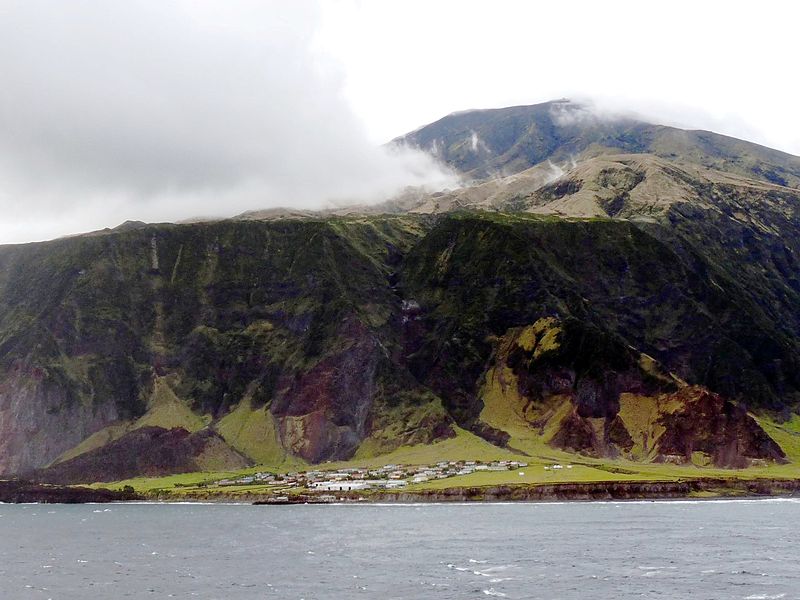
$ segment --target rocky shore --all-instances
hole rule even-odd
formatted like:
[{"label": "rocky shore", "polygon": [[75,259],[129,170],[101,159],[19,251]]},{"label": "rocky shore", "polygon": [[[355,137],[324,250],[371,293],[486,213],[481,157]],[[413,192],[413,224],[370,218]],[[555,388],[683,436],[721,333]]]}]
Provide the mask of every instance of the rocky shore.
[{"label": "rocky shore", "polygon": [[724,497],[739,497],[800,496],[800,479],[752,479],[698,478],[678,481],[632,481],[493,486],[487,487],[454,487],[441,490],[410,491],[347,492],[333,494],[300,494],[278,498],[258,495],[237,495],[236,500],[268,505],[343,502],[401,503],[478,502],[497,502],[526,501],[531,502],[564,501],[647,500]]},{"label": "rocky shore", "polygon": [[701,478],[692,480],[672,481],[607,482],[546,484],[530,486],[501,486],[481,488],[453,488],[436,491],[383,493],[373,500],[384,502],[457,502],[480,501],[585,501],[655,499],[673,499],[701,497],[800,495],[800,480],[779,480],[765,479],[743,480],[716,478]]},{"label": "rocky shore", "polygon": [[456,487],[439,490],[399,491],[362,491],[340,492],[334,494],[309,492],[278,497],[257,493],[215,493],[180,494],[162,490],[141,495],[130,489],[120,491],[73,486],[57,486],[17,480],[0,481],[0,503],[99,503],[149,500],[156,501],[170,501],[243,502],[261,505],[323,504],[334,503],[427,503],[462,502],[516,502],[650,500],[701,498],[795,496],[800,497],[800,479],[752,479],[699,478],[676,481],[628,481],[489,486],[485,487]]},{"label": "rocky shore", "polygon": [[101,503],[140,500],[144,499],[132,490],[116,491],[105,489],[96,489],[76,486],[72,487],[41,484],[18,480],[0,480],[0,503],[45,503],[49,504],[60,503],[68,504],[87,503]]}]

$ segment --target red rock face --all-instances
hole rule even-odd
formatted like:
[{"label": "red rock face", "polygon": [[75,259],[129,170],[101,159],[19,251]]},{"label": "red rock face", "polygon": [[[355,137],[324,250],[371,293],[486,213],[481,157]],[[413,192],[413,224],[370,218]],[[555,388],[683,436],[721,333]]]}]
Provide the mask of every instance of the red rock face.
[{"label": "red rock face", "polygon": [[376,388],[376,370],[380,352],[377,342],[359,321],[350,320],[341,327],[345,349],[322,360],[306,372],[290,380],[285,379],[280,382],[277,397],[270,410],[277,419],[282,442],[292,453],[312,462],[333,459],[345,459],[351,457],[360,443],[367,435],[368,416],[373,405]]},{"label": "red rock face", "polygon": [[585,452],[596,453],[596,449],[602,445],[601,440],[597,440],[594,431],[589,423],[578,415],[577,411],[574,411],[563,421],[559,430],[551,440],[550,444],[555,447],[575,452]]},{"label": "red rock face", "polygon": [[[518,395],[531,406],[544,405],[551,396],[567,397],[572,405],[570,412],[557,424],[556,432],[549,441],[552,447],[598,457],[617,457],[631,451],[635,447],[634,437],[659,435],[647,443],[649,459],[691,463],[695,451],[707,455],[715,466],[740,468],[749,466],[754,459],[780,461],[786,459],[783,451],[745,410],[731,401],[700,386],[679,386],[654,362],[645,370],[641,355],[631,348],[581,326],[551,319],[549,327],[539,327],[535,340],[528,340],[527,345],[519,343],[522,328],[508,330],[495,353],[495,362],[511,368],[518,381]],[[620,412],[620,395],[629,394],[630,401],[645,403],[645,415],[658,406],[646,431],[629,431]],[[548,351],[541,350],[542,339],[556,331],[558,335]]]},{"label": "red rock face", "polygon": [[36,473],[36,478],[50,483],[65,484],[92,482],[117,481],[140,476],[156,477],[174,473],[182,473],[202,470],[196,460],[205,451],[216,451],[219,462],[226,462],[229,468],[242,468],[252,463],[226,446],[216,433],[207,429],[193,434],[182,428],[166,429],[155,427],[143,427],[127,434],[105,446],[88,452]]},{"label": "red rock face", "polygon": [[[700,452],[708,455],[715,466],[727,468],[746,468],[755,459],[783,462],[786,456],[778,444],[771,439],[744,408],[700,386],[689,386],[671,394],[663,394],[661,400],[666,404],[680,404],[681,408],[674,412],[662,416],[659,421],[665,430],[657,442],[657,461],[691,462],[693,453]],[[596,456],[615,457],[633,447],[632,439],[619,415],[606,417],[601,436],[595,431],[577,408],[562,422],[559,430],[549,443],[555,447]]]},{"label": "red rock face", "polygon": [[660,454],[682,456],[686,461],[690,460],[693,452],[702,452],[710,455],[715,466],[737,468],[749,466],[751,459],[785,460],[785,455],[781,449],[747,413],[745,409],[698,385],[682,389],[671,396],[685,405],[683,409],[663,417],[662,423],[666,429],[659,443]]},{"label": "red rock face", "polygon": [[113,402],[98,403],[94,406],[86,406],[76,401],[67,401],[64,390],[46,382],[40,367],[30,367],[20,360],[13,365],[10,375],[0,379],[0,474],[11,474],[38,468],[46,465],[96,431],[115,421],[118,417]]}]

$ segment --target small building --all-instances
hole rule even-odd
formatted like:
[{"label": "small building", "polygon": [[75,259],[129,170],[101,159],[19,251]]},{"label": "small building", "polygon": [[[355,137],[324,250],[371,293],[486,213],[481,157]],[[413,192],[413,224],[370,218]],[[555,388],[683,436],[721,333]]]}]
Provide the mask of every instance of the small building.
[{"label": "small building", "polygon": [[316,490],[325,491],[351,491],[367,489],[367,484],[362,481],[320,481],[318,482],[313,482],[310,487]]}]

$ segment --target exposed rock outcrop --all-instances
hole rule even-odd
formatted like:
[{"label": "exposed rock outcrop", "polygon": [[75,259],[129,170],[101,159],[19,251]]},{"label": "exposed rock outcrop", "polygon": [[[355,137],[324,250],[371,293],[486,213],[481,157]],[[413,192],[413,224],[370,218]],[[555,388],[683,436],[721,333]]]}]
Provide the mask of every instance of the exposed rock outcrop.
[{"label": "exposed rock outcrop", "polygon": [[[726,140],[693,132],[682,142],[666,129],[590,121],[566,126],[551,111],[574,110],[558,104],[446,119],[455,130],[429,129],[412,137],[424,145],[447,136],[441,157],[465,173],[514,172],[514,177],[419,199],[418,209],[438,213],[467,207],[524,212],[375,216],[308,213],[185,225],[139,225],[41,244],[0,247],[0,473],[50,467],[68,479],[108,478],[199,469],[211,453],[226,464],[299,460],[317,462],[366,456],[453,437],[461,427],[497,445],[528,454],[564,450],[597,456],[729,466],[783,459],[783,453],[746,411],[790,413],[800,401],[800,233],[797,191],[786,186],[800,183],[800,162],[759,148],[728,164],[733,148]],[[499,137],[485,128],[502,121],[509,128]],[[669,148],[686,148],[685,161]],[[153,426],[182,434],[145,430]]]},{"label": "exposed rock outcrop", "polygon": [[511,446],[525,448],[541,437],[552,447],[599,457],[623,457],[639,460],[691,462],[701,459],[720,467],[747,467],[753,460],[784,461],[785,453],[743,408],[700,386],[690,386],[666,372],[650,357],[637,352],[605,332],[570,320],[565,322],[550,317],[540,319],[530,326],[511,329],[497,340],[491,365],[485,376],[483,420],[493,427],[509,432]]},{"label": "exposed rock outcrop", "polygon": [[58,484],[117,481],[143,476],[154,477],[175,473],[211,470],[228,470],[246,467],[252,464],[249,460],[226,445],[223,439],[208,429],[193,434],[182,428],[166,429],[155,427],[144,427],[126,434],[104,446],[90,451],[37,472],[33,475],[37,480]]},{"label": "exposed rock outcrop", "polygon": [[115,405],[110,399],[100,400],[94,405],[84,404],[72,397],[69,389],[53,378],[52,373],[42,366],[32,365],[23,360],[15,360],[0,381],[0,473],[18,473],[49,463],[64,452],[78,444],[91,434],[116,420],[118,415]]},{"label": "exposed rock outcrop", "polygon": [[92,488],[73,486],[68,487],[34,483],[22,480],[0,480],[0,503],[39,503],[54,504],[101,503],[140,500],[144,499],[131,490],[118,491],[99,488]]},{"label": "exposed rock outcrop", "polygon": [[678,455],[690,462],[695,451],[709,456],[714,465],[736,468],[749,466],[752,459],[785,460],[785,454],[746,411],[743,407],[735,405],[718,395],[697,387],[687,387],[670,396],[669,401],[677,404],[678,408],[662,416],[660,422],[665,431],[657,442],[660,455]]}]

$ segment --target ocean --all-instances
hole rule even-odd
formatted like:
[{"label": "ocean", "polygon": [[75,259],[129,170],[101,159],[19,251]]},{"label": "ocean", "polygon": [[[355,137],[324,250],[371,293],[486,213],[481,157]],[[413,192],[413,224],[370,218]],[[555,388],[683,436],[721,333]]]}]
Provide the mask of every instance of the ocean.
[{"label": "ocean", "polygon": [[800,599],[800,499],[759,500],[568,503],[262,506],[209,504],[15,505],[0,505],[0,599],[102,599],[135,598],[339,600],[348,599],[451,599],[488,598],[568,600],[667,599],[740,600]]}]

